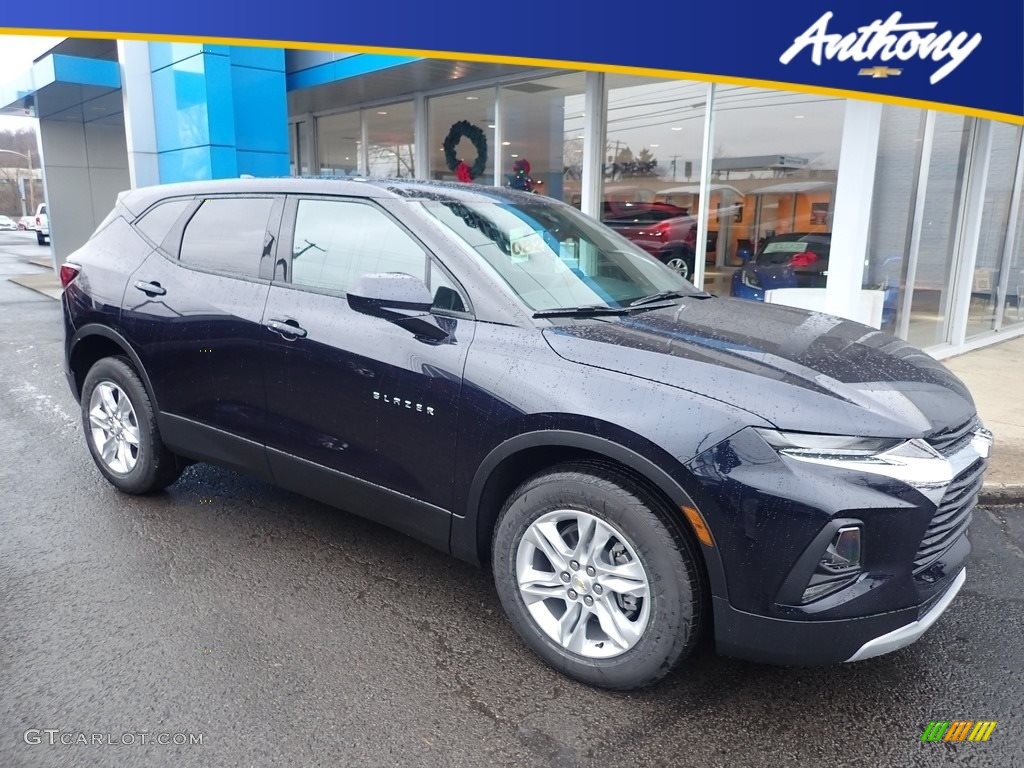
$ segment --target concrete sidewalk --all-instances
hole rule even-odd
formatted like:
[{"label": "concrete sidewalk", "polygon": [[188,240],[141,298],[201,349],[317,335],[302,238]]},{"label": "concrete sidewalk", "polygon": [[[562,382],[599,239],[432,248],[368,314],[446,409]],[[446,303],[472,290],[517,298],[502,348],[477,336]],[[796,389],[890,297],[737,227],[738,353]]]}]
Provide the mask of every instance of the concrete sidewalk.
[{"label": "concrete sidewalk", "polygon": [[[981,499],[984,504],[1009,504],[1024,503],[1024,387],[1020,379],[1024,374],[1024,336],[945,360],[945,364],[965,382],[973,395],[983,422],[995,435],[995,444]],[[8,278],[12,281],[56,299],[60,298],[60,287],[57,279],[49,269],[46,273]],[[40,266],[49,266],[43,262],[38,262]]]},{"label": "concrete sidewalk", "polygon": [[945,365],[964,381],[973,395],[980,415],[986,427],[994,432],[995,443],[981,499],[983,503],[1024,503],[1024,375],[1024,336],[1007,341],[946,360]]}]

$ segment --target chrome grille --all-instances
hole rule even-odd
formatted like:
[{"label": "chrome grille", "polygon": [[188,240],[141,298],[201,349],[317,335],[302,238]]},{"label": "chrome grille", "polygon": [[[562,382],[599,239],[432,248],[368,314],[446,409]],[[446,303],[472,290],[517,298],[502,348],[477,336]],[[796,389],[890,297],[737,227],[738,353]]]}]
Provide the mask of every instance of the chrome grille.
[{"label": "chrome grille", "polygon": [[985,463],[984,459],[978,459],[957,476],[949,485],[926,531],[914,559],[914,573],[926,568],[936,560],[965,532],[971,520],[971,514],[982,486]]},{"label": "chrome grille", "polygon": [[966,445],[974,436],[975,430],[980,426],[977,417],[973,417],[960,425],[953,427],[926,438],[927,442],[940,453],[945,456],[951,456]]}]

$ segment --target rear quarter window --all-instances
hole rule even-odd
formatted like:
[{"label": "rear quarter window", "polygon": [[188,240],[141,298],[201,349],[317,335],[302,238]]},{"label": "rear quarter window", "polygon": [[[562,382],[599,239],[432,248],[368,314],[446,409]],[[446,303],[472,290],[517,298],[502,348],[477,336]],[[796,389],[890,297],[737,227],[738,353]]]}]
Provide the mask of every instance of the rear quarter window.
[{"label": "rear quarter window", "polygon": [[136,228],[155,246],[159,246],[167,236],[171,229],[192,202],[191,200],[184,199],[170,201],[158,204],[147,211],[135,224]]}]

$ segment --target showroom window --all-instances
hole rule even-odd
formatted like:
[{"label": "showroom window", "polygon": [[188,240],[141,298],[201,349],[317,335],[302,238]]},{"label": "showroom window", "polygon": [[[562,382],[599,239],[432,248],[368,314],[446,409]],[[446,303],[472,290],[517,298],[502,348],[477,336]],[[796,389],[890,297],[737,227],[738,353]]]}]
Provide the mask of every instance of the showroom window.
[{"label": "showroom window", "polygon": [[702,83],[608,74],[605,80],[607,91],[607,116],[605,161],[602,171],[603,218],[623,207],[618,203],[635,202],[656,202],[676,205],[696,215],[700,175],[704,117],[706,110],[707,85]]},{"label": "showroom window", "polygon": [[908,267],[908,257],[911,249],[915,197],[921,150],[927,113],[921,110],[886,105],[882,112],[871,215],[863,287],[883,291],[882,330],[898,333],[897,316],[904,298],[903,286]]},{"label": "showroom window", "polygon": [[[1024,178],[1019,178],[1024,172],[1019,158],[1017,170],[1019,176],[1017,180],[1018,190],[1017,189],[1016,224],[1008,262],[1004,268],[1002,281],[1005,286],[1001,328],[1013,325],[1020,326],[1024,321],[1024,204],[1020,188],[1024,183]],[[1019,150],[1024,154],[1024,146]]]},{"label": "showroom window", "polygon": [[319,171],[322,174],[342,176],[359,174],[361,150],[362,151],[360,115],[358,111],[320,117],[316,119]]},{"label": "showroom window", "polygon": [[[473,179],[473,183],[489,185],[493,184],[494,162],[496,149],[494,145],[495,131],[495,88],[482,89],[438,96],[428,100],[429,142],[429,178],[434,180],[457,181],[456,172],[448,167],[443,149],[443,143],[456,124],[465,121],[483,140],[486,156],[486,161],[482,172]],[[463,135],[455,147],[457,158],[471,166],[476,162],[478,151],[472,139]]]},{"label": "showroom window", "polygon": [[397,178],[415,178],[414,103],[412,101],[371,108],[363,110],[363,118],[366,123],[368,163],[368,172],[370,176]]},{"label": "showroom window", "polygon": [[619,233],[647,249],[687,278],[693,280],[698,224],[702,145],[709,87],[704,83],[608,74],[605,79],[607,107],[605,148],[601,170],[601,219]]},{"label": "showroom window", "polygon": [[580,71],[531,81],[501,86],[501,123],[500,150],[502,158],[503,186],[512,186],[566,201],[579,207],[581,201],[585,77]]},{"label": "showroom window", "polygon": [[[717,272],[710,272],[704,286],[710,291],[727,293],[732,269],[780,236],[804,233],[829,236],[831,228],[845,106],[845,100],[798,93],[724,85],[715,88],[713,149],[708,206],[709,251],[713,248]],[[824,287],[828,262],[818,260],[823,269],[806,281],[809,287]]]},{"label": "showroom window", "polygon": [[290,172],[291,176],[310,174],[309,161],[309,149],[306,145],[305,135],[306,125],[305,121],[299,121],[289,125]]},{"label": "showroom window", "polygon": [[[998,289],[1004,252],[1009,237],[1010,207],[1022,129],[1008,124],[993,122],[991,126],[991,147],[975,266],[970,276],[971,290],[966,333],[969,338],[997,328]],[[1016,275],[1011,274],[1009,284],[1014,288],[1007,300],[1012,302],[1016,310],[1016,289],[1023,281],[1018,267]]]},{"label": "showroom window", "polygon": [[949,338],[947,319],[950,315],[958,229],[960,224],[974,119],[947,113],[935,113],[934,118],[934,132],[930,158],[922,159],[927,165],[927,186],[917,193],[924,196],[917,257],[912,279],[908,279],[908,288],[912,291],[907,339],[916,346],[927,347],[941,343]]}]

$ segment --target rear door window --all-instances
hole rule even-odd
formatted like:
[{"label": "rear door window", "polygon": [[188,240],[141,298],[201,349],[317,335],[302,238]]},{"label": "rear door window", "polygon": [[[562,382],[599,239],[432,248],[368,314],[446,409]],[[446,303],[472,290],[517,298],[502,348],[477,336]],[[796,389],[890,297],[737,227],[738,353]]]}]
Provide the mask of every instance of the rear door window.
[{"label": "rear door window", "polygon": [[261,258],[268,242],[268,225],[274,202],[272,197],[258,198],[211,198],[204,200],[185,228],[181,244],[179,260],[182,264],[203,269],[251,277],[258,277]]}]

